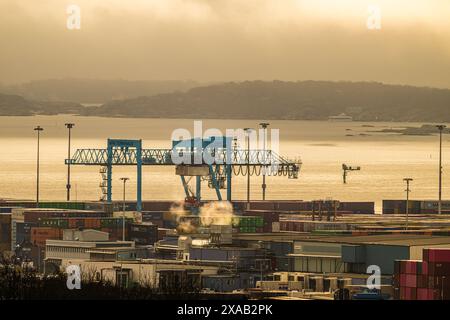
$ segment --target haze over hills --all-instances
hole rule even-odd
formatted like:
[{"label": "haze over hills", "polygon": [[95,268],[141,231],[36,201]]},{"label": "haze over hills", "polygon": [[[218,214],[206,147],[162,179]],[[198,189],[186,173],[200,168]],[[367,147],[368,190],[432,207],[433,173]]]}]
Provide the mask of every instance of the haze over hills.
[{"label": "haze over hills", "polygon": [[16,95],[2,94],[0,92],[0,116],[20,116],[43,115],[70,114],[78,114],[82,113],[83,106],[77,103],[58,101],[35,101],[26,99],[21,96]]},{"label": "haze over hills", "polygon": [[317,81],[288,82],[278,81],[268,82],[260,81],[249,81],[240,83],[227,83],[194,88],[184,93],[171,93],[109,102],[97,108],[85,108],[82,115],[144,117],[194,118],[262,119],[294,119],[317,120],[326,119],[330,116],[344,113],[353,116],[355,120],[370,121],[450,121],[450,90],[385,84],[370,82],[339,82]]},{"label": "haze over hills", "polygon": [[46,101],[69,101],[81,103],[104,103],[111,100],[118,99],[127,99],[142,96],[148,96],[165,93],[169,93],[178,91],[183,92],[200,85],[197,81],[180,81],[176,80],[160,81],[142,81],[114,80],[82,79],[68,78],[66,79],[53,79],[34,81],[24,83],[5,86],[0,86],[0,92],[7,94],[11,94],[20,95],[28,99]]},{"label": "haze over hills", "polygon": [[[0,115],[19,115],[73,113],[88,116],[124,117],[185,118],[252,119],[283,119],[326,120],[329,116],[345,113],[352,116],[355,120],[370,121],[417,121],[450,122],[450,90],[396,85],[388,85],[372,82],[340,82],[318,81],[285,82],[281,81],[248,81],[239,83],[233,82],[191,88],[185,92],[176,91],[168,93],[156,94],[144,90],[144,86],[132,90],[128,87],[120,92],[137,93],[142,90],[146,95],[129,99],[113,100],[100,106],[92,107],[84,107],[77,103],[52,101],[42,102],[49,99],[30,100],[16,95],[0,95]],[[79,90],[75,95],[86,97],[89,92],[94,92],[95,88],[90,91]],[[53,97],[69,97],[70,91],[63,92]],[[113,92],[106,90],[98,93],[107,96]],[[31,90],[27,97],[38,92]],[[66,84],[60,85],[67,89]]]}]

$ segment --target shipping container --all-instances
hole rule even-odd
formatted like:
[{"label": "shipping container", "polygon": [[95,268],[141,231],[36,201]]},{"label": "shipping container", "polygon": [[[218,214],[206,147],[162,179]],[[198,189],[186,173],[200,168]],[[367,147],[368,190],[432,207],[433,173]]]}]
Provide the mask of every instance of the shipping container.
[{"label": "shipping container", "polygon": [[158,226],[158,241],[161,240],[166,237],[170,229],[160,228]]},{"label": "shipping container", "polygon": [[418,288],[417,291],[417,299],[420,300],[429,300],[428,292],[428,288]]},{"label": "shipping container", "polygon": [[19,246],[25,243],[27,243],[31,241],[31,229],[34,227],[38,227],[36,223],[21,222],[13,221],[11,223],[11,251],[12,251],[16,250],[17,246]]},{"label": "shipping container", "polygon": [[[427,213],[434,214],[438,213],[439,203],[439,201],[435,200],[436,201],[431,200],[427,200],[425,201],[421,201],[421,209],[422,209],[421,213]],[[450,201],[441,201],[441,206],[442,212],[446,211],[446,212],[450,211]]]},{"label": "shipping container", "polygon": [[428,249],[427,252],[427,260],[425,261],[432,262],[450,262],[450,249]]},{"label": "shipping container", "polygon": [[409,260],[395,261],[395,273],[393,277],[393,283],[395,287],[399,289],[399,295],[400,299],[409,300],[431,300],[450,299],[450,262],[446,262],[450,249],[437,249],[432,248],[423,250],[423,255],[424,261],[417,261]]},{"label": "shipping container", "polygon": [[18,207],[0,207],[0,213],[12,213],[12,209],[16,208],[20,208]]},{"label": "shipping container", "polygon": [[173,205],[177,204],[176,202],[172,201],[143,201],[142,204],[142,210],[145,211],[169,211]]},{"label": "shipping container", "polygon": [[71,217],[75,218],[90,217],[107,217],[108,214],[101,212],[81,210],[52,209],[13,209],[13,219],[20,221],[29,222],[37,222],[43,218],[66,218]]},{"label": "shipping container", "polygon": [[19,208],[17,207],[24,208],[35,208],[36,206],[36,201],[23,201],[5,200],[0,200],[0,206],[3,207],[12,207]]},{"label": "shipping container", "polygon": [[45,227],[33,227],[31,230],[31,243],[36,246],[41,247],[45,247],[46,241],[47,240],[61,240],[62,238],[62,229]]},{"label": "shipping container", "polygon": [[352,214],[375,214],[375,203],[373,202],[340,202],[339,205],[338,210],[342,215],[343,213],[344,212],[348,212]]},{"label": "shipping container", "polygon": [[0,252],[7,251],[9,251],[11,247],[11,213],[0,213]]},{"label": "shipping container", "polygon": [[113,204],[111,203],[104,202],[98,201],[100,202],[85,202],[85,210],[98,211],[106,213],[109,215],[112,215],[113,211]]},{"label": "shipping container", "polygon": [[47,208],[62,209],[81,210],[85,210],[85,207],[84,203],[80,202],[44,202],[40,201],[39,204],[39,208]]},{"label": "shipping container", "polygon": [[[382,203],[382,213],[385,214],[405,214],[406,212],[406,200],[383,200]],[[409,213],[412,214],[420,214],[421,212],[421,201],[411,200],[409,202]]]},{"label": "shipping container", "polygon": [[151,224],[131,224],[130,229],[130,240],[135,242],[138,245],[153,245],[157,240],[158,242],[158,226]]},{"label": "shipping container", "polygon": [[142,222],[147,223],[151,223],[158,226],[160,228],[164,228],[164,222],[161,218],[161,220],[145,219],[145,221],[143,218]]},{"label": "shipping container", "polygon": [[142,216],[143,221],[144,220],[148,219],[149,220],[163,220],[164,215],[164,211],[143,211],[141,212]]}]

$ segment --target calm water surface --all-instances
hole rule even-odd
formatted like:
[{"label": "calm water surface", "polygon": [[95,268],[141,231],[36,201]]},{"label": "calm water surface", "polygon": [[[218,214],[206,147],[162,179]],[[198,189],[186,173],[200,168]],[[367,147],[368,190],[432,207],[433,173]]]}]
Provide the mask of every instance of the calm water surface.
[{"label": "calm water surface", "polygon": [[[303,165],[298,181],[280,177],[268,177],[267,199],[304,199],[332,198],[350,201],[376,201],[379,212],[382,199],[404,199],[404,177],[414,178],[412,186],[412,198],[423,199],[437,199],[438,159],[438,136],[408,136],[369,132],[391,127],[418,126],[422,124],[300,121],[271,121],[271,127],[280,129],[280,154],[293,158],[301,157]],[[32,117],[0,117],[0,198],[34,199],[35,193],[36,151],[36,137],[33,127],[40,124],[45,129],[41,137],[41,200],[65,200],[66,168],[64,162],[67,152],[67,130],[63,124],[67,122],[74,122],[72,148],[105,148],[107,138],[143,139],[144,148],[170,148],[171,131],[179,127],[193,131],[193,120],[159,119],[126,119],[67,116],[36,116]],[[143,199],[182,199],[184,195],[180,180],[173,167],[146,167],[143,171]],[[99,186],[101,179],[98,167],[72,166],[72,198],[79,200],[98,200],[101,194]],[[121,199],[120,177],[127,176],[132,179],[127,188],[127,198],[135,199],[135,169],[131,167],[115,167],[113,171],[113,198]],[[220,129],[233,128],[256,127],[259,121],[221,120],[208,120],[203,122],[203,127]],[[450,198],[450,184],[448,172],[450,161],[450,137],[444,136],[444,198]],[[236,177],[233,187],[234,199],[246,199],[246,178]],[[363,171],[350,173],[347,186],[342,183],[342,163],[361,166]],[[261,177],[252,177],[252,199],[261,199]],[[206,184],[203,190],[204,197],[214,199],[214,193],[207,189]]]}]

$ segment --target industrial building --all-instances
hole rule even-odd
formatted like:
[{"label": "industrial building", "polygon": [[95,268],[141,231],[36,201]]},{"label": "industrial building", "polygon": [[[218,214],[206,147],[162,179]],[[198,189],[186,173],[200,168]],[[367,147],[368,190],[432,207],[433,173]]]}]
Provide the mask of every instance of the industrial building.
[{"label": "industrial building", "polygon": [[[409,215],[387,213],[383,215],[373,214],[373,203],[363,202],[356,203],[309,201],[255,201],[247,205],[245,201],[235,201],[231,204],[233,215],[228,224],[217,224],[222,218],[210,213],[206,221],[187,203],[177,210],[184,210],[180,216],[171,211],[172,201],[143,201],[142,206],[146,211],[121,211],[120,203],[111,207],[68,203],[66,209],[62,203],[50,203],[54,208],[20,208],[16,206],[5,206],[1,215],[2,245],[24,261],[32,261],[39,271],[49,273],[60,271],[70,264],[78,264],[91,279],[109,281],[121,286],[128,286],[134,283],[145,283],[157,288],[168,288],[179,285],[218,293],[244,292],[255,298],[282,297],[297,299],[349,299],[365,292],[368,266],[375,265],[380,267],[382,275],[382,295],[401,298],[425,295],[423,284],[414,291],[411,282],[398,284],[401,295],[395,292],[396,260],[423,260],[423,249],[450,248],[450,220],[447,216],[423,212]],[[136,202],[126,202],[126,208],[136,208]],[[116,212],[107,212],[114,206],[120,209]],[[200,202],[198,209],[206,203]]]},{"label": "industrial building", "polygon": [[58,270],[62,265],[71,263],[80,260],[86,261],[119,260],[129,260],[147,258],[148,256],[145,248],[137,249],[133,241],[109,241],[109,237],[108,233],[95,230],[76,230],[68,229],[64,231],[63,240],[46,240],[45,249],[45,259],[46,271],[50,272]]}]

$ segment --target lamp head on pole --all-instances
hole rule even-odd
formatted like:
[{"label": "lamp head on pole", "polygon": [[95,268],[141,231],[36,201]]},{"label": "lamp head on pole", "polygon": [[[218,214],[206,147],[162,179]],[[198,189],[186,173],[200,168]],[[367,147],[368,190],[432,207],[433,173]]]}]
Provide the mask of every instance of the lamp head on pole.
[{"label": "lamp head on pole", "polygon": [[437,127],[439,131],[443,131],[446,127],[446,125],[436,125],[436,127]]},{"label": "lamp head on pole", "polygon": [[271,123],[267,123],[263,122],[258,124],[262,127],[260,128],[266,129],[270,124]]},{"label": "lamp head on pole", "polygon": [[74,123],[65,123],[65,125],[68,129],[72,129],[75,125]]},{"label": "lamp head on pole", "polygon": [[123,181],[124,181],[124,183],[130,179],[127,177],[123,177],[119,179]]},{"label": "lamp head on pole", "polygon": [[38,131],[39,132],[44,130],[42,127],[38,126],[34,128],[34,131]]}]

